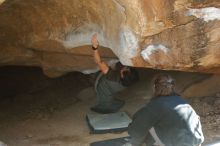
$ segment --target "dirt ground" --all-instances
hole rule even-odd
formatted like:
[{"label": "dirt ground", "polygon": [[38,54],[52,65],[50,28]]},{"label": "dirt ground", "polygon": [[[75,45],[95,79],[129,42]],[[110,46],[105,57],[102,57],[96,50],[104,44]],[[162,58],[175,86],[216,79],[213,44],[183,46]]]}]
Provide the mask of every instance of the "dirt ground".
[{"label": "dirt ground", "polygon": [[[127,136],[126,132],[122,133],[102,134],[90,134],[85,118],[88,113],[92,113],[89,108],[95,104],[96,100],[93,88],[94,76],[86,76],[79,73],[72,73],[57,79],[49,79],[40,75],[34,70],[35,73],[31,74],[32,78],[27,78],[28,75],[22,72],[16,81],[18,86],[13,86],[9,84],[7,88],[1,87],[0,116],[0,140],[10,146],[89,146],[90,142]],[[191,73],[169,72],[177,80],[177,91],[186,96],[189,101],[201,117],[206,143],[220,141],[220,97],[218,89],[218,84],[220,80],[220,76],[203,75],[201,74]],[[141,79],[138,83],[121,93],[117,95],[117,97],[126,101],[125,106],[120,110],[127,112],[129,116],[131,116],[146,103],[148,102],[152,95],[151,80],[154,75],[158,71],[148,70],[140,70]],[[2,83],[6,83],[6,77],[15,80],[14,74],[9,73],[5,74],[1,73],[0,76]],[[207,88],[202,84],[206,84],[211,81],[210,86],[217,88],[212,91],[209,89],[205,92],[205,89],[197,88],[197,86]],[[205,93],[200,97],[200,91]],[[26,84],[28,86],[20,86]]]}]

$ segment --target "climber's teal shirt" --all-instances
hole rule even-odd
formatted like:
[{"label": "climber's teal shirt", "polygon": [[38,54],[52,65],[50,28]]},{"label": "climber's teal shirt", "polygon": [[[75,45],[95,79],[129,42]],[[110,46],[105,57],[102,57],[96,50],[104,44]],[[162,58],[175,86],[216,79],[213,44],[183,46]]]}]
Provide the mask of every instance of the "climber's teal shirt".
[{"label": "climber's teal shirt", "polygon": [[152,127],[155,129],[156,133],[162,142],[166,146],[199,146],[204,140],[199,116],[196,113],[190,105],[183,99],[179,96],[173,95],[175,96],[164,96],[155,98],[149,102],[146,106],[141,109],[135,114],[133,118],[133,122],[129,126],[128,132],[131,137],[131,142],[133,146],[141,146],[146,140],[147,146],[152,146],[154,142],[150,134],[149,135],[149,131]]}]

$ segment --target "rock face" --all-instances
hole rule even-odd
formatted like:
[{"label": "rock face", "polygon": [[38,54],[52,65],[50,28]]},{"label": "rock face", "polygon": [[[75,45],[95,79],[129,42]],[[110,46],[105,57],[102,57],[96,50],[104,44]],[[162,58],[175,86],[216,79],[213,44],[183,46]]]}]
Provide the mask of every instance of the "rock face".
[{"label": "rock face", "polygon": [[92,72],[97,68],[93,61],[90,39],[93,34],[97,32],[101,47],[100,50],[103,57],[106,61],[110,63],[118,58],[123,64],[131,66],[153,68],[169,70],[196,71],[203,72],[220,73],[220,5],[220,0],[131,0],[32,0],[0,0],[0,66],[11,65],[41,66],[47,76],[56,77],[71,71],[81,71],[87,73]]}]

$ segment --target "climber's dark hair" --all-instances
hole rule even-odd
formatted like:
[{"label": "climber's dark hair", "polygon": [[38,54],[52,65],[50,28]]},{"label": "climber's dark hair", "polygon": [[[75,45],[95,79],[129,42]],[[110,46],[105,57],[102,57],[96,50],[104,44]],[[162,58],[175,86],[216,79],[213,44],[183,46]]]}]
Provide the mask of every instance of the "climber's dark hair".
[{"label": "climber's dark hair", "polygon": [[139,80],[139,76],[138,73],[134,68],[128,67],[129,69],[127,72],[126,70],[123,74],[124,76],[125,77],[121,78],[122,85],[125,86],[129,86],[133,84]]}]

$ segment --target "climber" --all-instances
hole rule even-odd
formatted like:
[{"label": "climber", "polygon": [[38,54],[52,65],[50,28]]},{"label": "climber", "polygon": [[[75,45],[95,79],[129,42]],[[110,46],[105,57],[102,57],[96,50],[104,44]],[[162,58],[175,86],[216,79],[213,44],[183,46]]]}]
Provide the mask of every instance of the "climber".
[{"label": "climber", "polygon": [[95,88],[97,99],[97,105],[91,108],[91,110],[100,113],[104,114],[108,113],[112,113],[116,112],[124,105],[124,101],[118,100],[113,97],[117,93],[123,90],[127,87],[133,84],[137,81],[138,81],[138,75],[135,69],[123,65],[119,62],[114,65],[114,67],[111,67],[106,64],[101,58],[98,49],[99,43],[97,38],[96,34],[92,36],[92,41],[91,39],[92,44],[92,48],[94,53],[94,59],[98,66],[99,66],[100,72],[97,78],[96,77]]},{"label": "climber", "polygon": [[129,125],[128,132],[131,137],[130,142],[125,144],[127,146],[140,146],[145,143],[147,146],[151,146],[155,145],[160,146],[200,146],[204,139],[201,125],[200,118],[196,113],[192,107],[182,98],[174,92],[174,81],[171,76],[164,74],[160,74],[162,75],[157,75],[154,81],[154,96],[148,104],[134,114],[132,123]]}]

